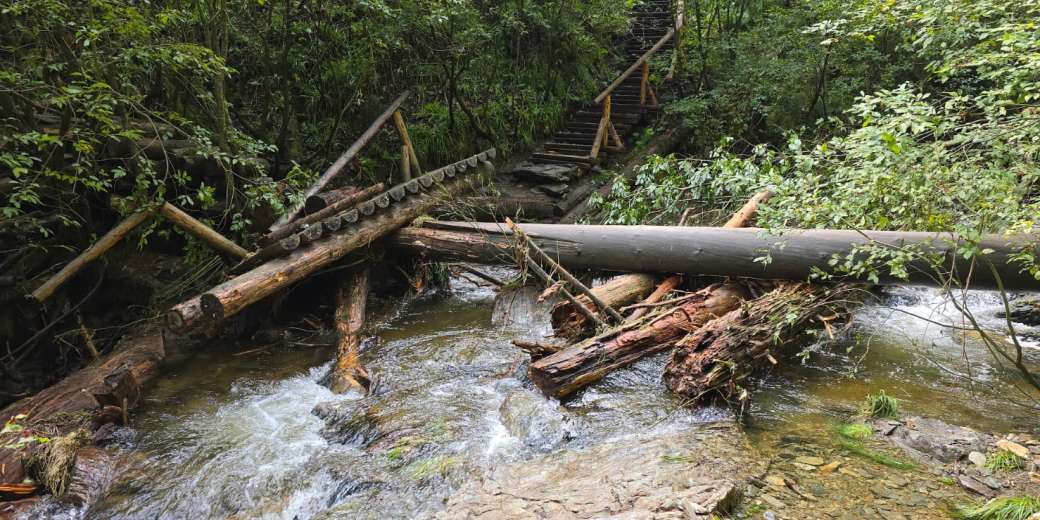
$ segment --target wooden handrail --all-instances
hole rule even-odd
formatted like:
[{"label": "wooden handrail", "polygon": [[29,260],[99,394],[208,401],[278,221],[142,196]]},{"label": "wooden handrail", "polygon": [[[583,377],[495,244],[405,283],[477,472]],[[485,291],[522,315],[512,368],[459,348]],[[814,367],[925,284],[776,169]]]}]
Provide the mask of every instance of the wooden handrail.
[{"label": "wooden handrail", "polygon": [[[302,199],[304,200],[320,191],[350,163],[354,158],[375,136],[382,127],[395,113],[403,103],[410,95],[410,91],[405,91],[388,106],[384,111],[368,128],[321,176],[307,191]],[[275,230],[296,218],[296,217],[304,207],[302,203],[283,216],[270,229]]]},{"label": "wooden handrail", "polygon": [[608,96],[645,63],[648,59],[659,51],[663,45],[675,35],[675,28],[670,28],[666,34],[659,39],[657,43],[647,51],[600,93],[594,100],[595,103],[601,103]]}]

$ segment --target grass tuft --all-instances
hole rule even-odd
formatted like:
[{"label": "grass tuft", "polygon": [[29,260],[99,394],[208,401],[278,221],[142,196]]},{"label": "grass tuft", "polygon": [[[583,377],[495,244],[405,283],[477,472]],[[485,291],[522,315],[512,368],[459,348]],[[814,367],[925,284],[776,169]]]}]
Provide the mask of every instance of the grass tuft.
[{"label": "grass tuft", "polygon": [[860,423],[845,423],[835,426],[835,432],[839,435],[848,439],[859,440],[869,438],[873,433],[872,427],[866,424]]},{"label": "grass tuft", "polygon": [[994,472],[1008,472],[1023,468],[1024,464],[1023,460],[1015,454],[1006,450],[1001,449],[990,455],[987,459],[985,463],[986,468]]},{"label": "grass tuft", "polygon": [[1017,497],[1002,497],[993,499],[978,507],[962,506],[956,509],[957,516],[964,520],[1026,520],[1032,515],[1040,512],[1040,497],[1019,496]]},{"label": "grass tuft", "polygon": [[895,419],[899,417],[899,399],[889,396],[882,390],[875,394],[868,394],[863,405],[863,413],[869,417],[885,419]]},{"label": "grass tuft", "polygon": [[916,467],[911,463],[892,457],[880,452],[867,448],[860,442],[849,440],[839,440],[837,444],[849,452],[867,459],[879,464],[901,470],[909,470]]}]

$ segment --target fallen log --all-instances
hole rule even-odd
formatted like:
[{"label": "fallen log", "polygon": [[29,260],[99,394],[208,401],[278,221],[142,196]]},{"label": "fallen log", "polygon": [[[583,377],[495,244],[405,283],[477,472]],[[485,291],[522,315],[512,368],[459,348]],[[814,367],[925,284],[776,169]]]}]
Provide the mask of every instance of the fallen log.
[{"label": "fallen log", "polygon": [[[895,247],[918,250],[927,257],[940,258],[946,272],[940,278],[928,262],[919,259],[907,263],[907,279],[893,277],[884,269],[878,269],[876,283],[941,286],[951,281],[974,288],[997,288],[996,280],[991,269],[975,268],[957,252],[966,242],[952,233],[834,230],[792,230],[776,236],[755,228],[731,229],[706,227],[518,224],[532,241],[567,268],[628,272],[647,272],[726,276],[765,279],[807,280],[818,271],[834,273],[828,262],[833,257],[845,257],[861,246]],[[510,232],[504,225],[495,223],[427,222],[425,226],[438,229],[408,229],[389,239],[389,246],[420,253],[430,258],[494,264],[503,263],[505,248],[512,246]],[[1039,235],[983,235],[977,247],[993,251],[983,257],[993,265],[1005,288],[1014,291],[1040,291],[1040,281],[1011,260],[1022,251],[1040,256]],[[865,272],[855,276],[844,276],[835,281],[866,281],[871,273]]]},{"label": "fallen log", "polygon": [[[617,310],[642,299],[653,290],[655,279],[654,275],[644,274],[628,274],[612,278],[601,285],[591,288],[592,292],[607,305]],[[555,336],[573,341],[589,334],[592,330],[592,324],[584,313],[580,312],[568,301],[564,300],[555,304],[551,311],[551,321]],[[588,297],[583,295],[576,297],[579,303],[590,310],[595,311],[596,307]]]},{"label": "fallen log", "polygon": [[787,282],[780,284],[770,292],[735,309],[711,321],[678,342],[666,366],[663,377],[667,387],[674,393],[699,401],[716,398],[730,402],[740,402],[748,398],[742,382],[758,368],[777,364],[785,355],[790,346],[798,344],[807,337],[807,331],[814,322],[826,329],[829,336],[834,334],[831,323],[847,315],[850,308],[863,299],[863,289],[848,285],[829,286]]},{"label": "fallen log", "polygon": [[363,268],[347,274],[337,292],[335,320],[337,335],[337,360],[328,377],[327,384],[331,391],[338,394],[353,390],[366,394],[371,384],[370,376],[361,364],[359,354],[361,339],[361,332],[364,325],[368,291],[369,269]]},{"label": "fallen log", "polygon": [[[345,168],[377,134],[382,127],[393,115],[408,97],[411,93],[407,91],[396,98],[370,125],[362,134],[314,183],[305,193],[305,199],[319,192]],[[276,222],[274,226],[279,227],[295,219],[298,214],[303,208],[303,204],[292,209]]]},{"label": "fallen log", "polygon": [[[53,438],[81,429],[91,432],[108,423],[124,423],[127,411],[139,402],[142,388],[158,371],[159,364],[165,357],[165,345],[161,334],[155,333],[121,340],[110,355],[70,375],[64,379],[32,396],[13,403],[0,411],[0,423],[12,420],[27,430],[40,432],[41,436]],[[11,449],[5,447],[12,439],[0,435],[0,483],[21,483],[26,477],[25,461],[30,454],[29,449]]]},{"label": "fallen log", "polygon": [[[174,306],[167,314],[166,325],[176,331],[187,331],[201,324],[204,318],[213,321],[219,321],[311,274],[351,252],[367,246],[373,241],[398,229],[441,203],[474,186],[482,174],[489,174],[494,166],[484,158],[493,157],[493,151],[489,150],[459,163],[433,171],[413,181],[429,180],[430,187],[426,191],[409,198],[376,213],[377,206],[366,208],[370,215],[322,240],[296,250],[284,257],[277,258],[223,283],[200,295]],[[471,164],[477,167],[474,172],[466,173]],[[435,183],[437,177],[443,180],[443,184]]]},{"label": "fallen log", "polygon": [[347,186],[342,188],[334,189],[323,192],[316,193],[306,198],[304,206],[305,210],[308,215],[324,209],[330,205],[344,198],[356,193],[361,190],[355,186]]},{"label": "fallen log", "polygon": [[164,202],[160,207],[159,212],[170,222],[205,242],[218,251],[230,258],[242,259],[249,255],[249,252],[211,228],[168,202]]},{"label": "fallen log", "polygon": [[110,230],[95,243],[86,249],[38,288],[32,292],[32,297],[41,303],[47,299],[62,285],[76,274],[85,266],[105,253],[113,247],[124,237],[142,223],[151,217],[158,211],[158,207],[151,207],[132,214],[126,218]]},{"label": "fallen log", "polygon": [[695,293],[684,303],[666,314],[649,319],[649,323],[626,324],[605,334],[587,340],[533,362],[528,370],[530,378],[546,396],[562,399],[599,380],[615,369],[625,366],[647,355],[665,350],[688,333],[694,331],[705,323],[738,307],[747,294],[741,284],[727,283],[708,287]]},{"label": "fallen log", "polygon": [[310,225],[323,220],[343,211],[347,210],[385,190],[385,186],[382,182],[369,187],[344,196],[332,202],[323,208],[293,221],[273,227],[259,242],[263,245],[270,245],[295,233]]}]

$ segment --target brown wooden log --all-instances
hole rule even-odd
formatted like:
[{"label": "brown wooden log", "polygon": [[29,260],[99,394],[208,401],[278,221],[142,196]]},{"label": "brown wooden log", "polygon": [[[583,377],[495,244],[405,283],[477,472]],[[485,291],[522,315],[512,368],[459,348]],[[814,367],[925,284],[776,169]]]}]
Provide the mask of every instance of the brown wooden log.
[{"label": "brown wooden log", "polygon": [[71,278],[85,266],[102,255],[114,246],[131,231],[154,215],[158,211],[158,207],[151,207],[131,214],[104,235],[95,243],[86,249],[38,288],[32,292],[32,296],[39,302],[45,301],[63,284]]},{"label": "brown wooden log", "polygon": [[[220,320],[237,313],[244,308],[305,277],[351,252],[367,246],[373,241],[400,228],[437,205],[472,187],[479,182],[479,175],[467,174],[445,182],[437,189],[432,189],[372,216],[363,218],[353,226],[350,233],[334,234],[318,242],[297,250],[285,257],[275,259],[213,288],[208,292],[174,306],[167,314],[167,325],[175,330],[187,330],[201,324],[194,307],[201,309],[202,315],[211,320]],[[488,174],[494,169],[490,162],[484,161],[477,172]]]},{"label": "brown wooden log", "polygon": [[337,359],[328,380],[328,385],[331,391],[338,394],[353,390],[366,394],[371,384],[370,376],[361,364],[359,354],[361,339],[361,332],[364,326],[367,301],[369,272],[366,268],[347,273],[337,292],[335,322],[337,334]]},{"label": "brown wooden log", "polygon": [[353,186],[348,186],[317,193],[306,198],[304,207],[307,214],[312,214],[321,210],[336,202],[352,195],[360,191],[360,188]]},{"label": "brown wooden log", "polygon": [[530,356],[532,360],[537,360],[560,351],[566,347],[566,345],[542,342],[519,340],[513,339],[512,344],[518,348],[527,352]]},{"label": "brown wooden log", "polygon": [[[371,124],[362,134],[319,178],[305,193],[305,199],[319,192],[343,170],[345,166],[353,161],[357,155],[375,136],[382,127],[392,116],[409,96],[410,92],[406,91],[393,101]],[[274,227],[280,227],[296,218],[303,206],[291,210],[276,222]]]},{"label": "brown wooden log", "polygon": [[203,241],[221,253],[231,258],[242,259],[251,253],[203,223],[168,202],[164,202],[160,207],[160,214],[170,222]]},{"label": "brown wooden log", "polygon": [[[612,278],[603,284],[590,289],[607,305],[618,310],[625,306],[638,302],[653,290],[655,279],[653,275],[637,273],[619,276]],[[568,301],[562,301],[553,306],[551,313],[551,321],[555,336],[573,341],[593,332],[589,320]],[[595,311],[595,305],[583,295],[577,297],[578,301],[589,309]]]},{"label": "brown wooden log", "polygon": [[[81,427],[92,431],[106,422],[122,422],[122,413],[112,415],[104,413],[107,407],[117,406],[122,410],[124,401],[132,409],[140,400],[142,386],[154,377],[166,353],[162,335],[157,333],[123,339],[115,348],[111,354],[32,396],[13,403],[0,411],[0,424],[22,413],[28,417],[17,421],[21,425],[47,432],[48,436],[60,435]],[[0,449],[0,483],[20,483],[26,477],[22,459],[28,453],[22,450]],[[0,436],[0,445],[6,445],[10,439]]]},{"label": "brown wooden log", "polygon": [[298,232],[304,227],[325,219],[347,210],[372,197],[384,191],[386,186],[382,183],[378,183],[337,200],[322,209],[288,223],[274,227],[259,242],[264,245],[268,245]]},{"label": "brown wooden log", "polygon": [[743,287],[735,282],[711,286],[694,294],[689,300],[662,316],[652,319],[648,324],[626,325],[600,336],[589,339],[532,363],[529,369],[530,378],[547,396],[562,399],[599,380],[613,370],[627,365],[647,355],[665,350],[688,333],[695,330],[710,320],[736,308],[747,295]]},{"label": "brown wooden log", "polygon": [[822,326],[832,335],[834,325],[847,316],[849,309],[861,301],[865,293],[858,287],[847,285],[828,286],[786,282],[764,295],[707,323],[678,342],[664,371],[664,381],[672,392],[699,401],[718,398],[731,402],[738,402],[748,398],[743,382],[753,372],[787,357],[793,347],[806,337],[806,329]]}]

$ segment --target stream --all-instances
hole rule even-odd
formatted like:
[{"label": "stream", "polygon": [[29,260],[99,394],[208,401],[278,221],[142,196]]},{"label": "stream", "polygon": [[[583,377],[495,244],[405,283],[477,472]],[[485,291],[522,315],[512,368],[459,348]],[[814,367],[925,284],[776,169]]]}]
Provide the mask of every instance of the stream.
[{"label": "stream", "polygon": [[[927,470],[900,471],[851,456],[836,448],[831,426],[854,413],[866,394],[882,389],[902,400],[906,412],[995,433],[1036,429],[1036,417],[966,384],[948,371],[969,361],[979,385],[1000,380],[990,356],[971,333],[950,331],[907,313],[946,323],[958,317],[934,289],[895,288],[886,295],[886,305],[859,310],[850,340],[824,348],[810,347],[806,361],[788,360],[758,381],[742,433],[735,433],[733,413],[722,407],[690,408],[666,392],[659,378],[666,353],[615,372],[565,405],[544,399],[524,378],[527,356],[509,343],[519,335],[534,339],[550,331],[544,318],[510,323],[493,319],[495,291],[455,278],[448,292],[414,301],[380,331],[378,341],[363,352],[363,362],[377,380],[370,396],[334,395],[318,383],[329,367],[329,349],[255,350],[249,345],[217,345],[167,369],[130,427],[119,432],[119,445],[138,468],[103,500],[85,511],[45,501],[34,514],[46,518],[373,518],[480,517],[488,477],[532,487],[564,484],[521,481],[525,475],[548,475],[561,466],[594,479],[619,471],[670,472],[690,456],[713,458],[767,472],[809,452],[823,460],[845,461],[831,481],[806,475],[800,483],[808,498],[754,489],[736,516],[761,519],[764,510],[777,511],[777,518],[808,518],[803,511],[833,511],[824,518],[945,518],[944,505],[968,497]],[[973,308],[988,325],[998,326],[999,301],[993,293],[973,293]],[[640,468],[609,467],[629,463]],[[571,474],[551,478],[579,478]]]}]

